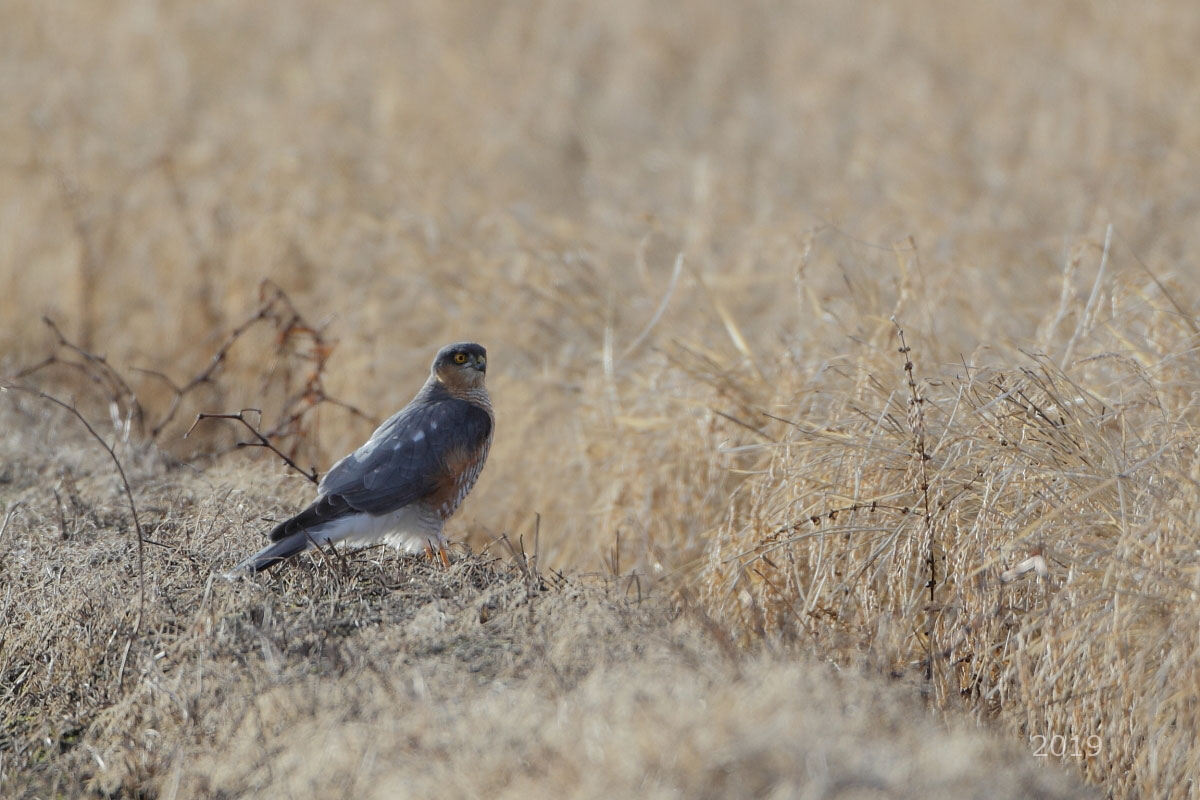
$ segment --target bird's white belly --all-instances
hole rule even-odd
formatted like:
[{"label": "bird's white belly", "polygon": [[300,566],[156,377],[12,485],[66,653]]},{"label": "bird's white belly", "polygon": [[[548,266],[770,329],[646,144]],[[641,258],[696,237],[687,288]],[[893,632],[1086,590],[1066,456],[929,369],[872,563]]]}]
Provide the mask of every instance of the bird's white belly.
[{"label": "bird's white belly", "polygon": [[350,547],[362,547],[383,543],[407,552],[421,552],[428,546],[436,547],[445,541],[442,532],[442,521],[436,514],[413,504],[393,512],[379,516],[363,513],[353,514],[327,523],[312,532],[313,539],[323,543],[328,542],[341,543]]}]

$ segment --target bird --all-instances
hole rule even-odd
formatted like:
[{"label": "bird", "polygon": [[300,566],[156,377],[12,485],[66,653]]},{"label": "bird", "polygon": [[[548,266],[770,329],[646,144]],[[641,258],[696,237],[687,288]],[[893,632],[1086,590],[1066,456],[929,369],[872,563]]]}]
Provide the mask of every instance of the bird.
[{"label": "bird", "polygon": [[312,547],[339,542],[355,548],[383,542],[404,551],[439,556],[443,566],[449,567],[443,523],[454,513],[476,483],[488,455],[493,436],[495,418],[485,383],[487,350],[475,342],[459,342],[441,348],[432,362],[429,378],[408,405],[381,424],[364,444],[335,463],[319,482],[316,497],[308,507],[274,527],[269,534],[271,543],[227,573],[230,577],[264,571]]}]

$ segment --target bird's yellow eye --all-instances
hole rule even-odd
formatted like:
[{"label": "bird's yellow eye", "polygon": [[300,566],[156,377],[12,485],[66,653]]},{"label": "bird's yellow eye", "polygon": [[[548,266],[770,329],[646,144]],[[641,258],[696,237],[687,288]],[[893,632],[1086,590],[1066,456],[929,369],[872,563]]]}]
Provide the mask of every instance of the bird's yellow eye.
[{"label": "bird's yellow eye", "polygon": [[459,352],[454,354],[453,359],[455,364],[464,364],[467,360],[467,354]]}]

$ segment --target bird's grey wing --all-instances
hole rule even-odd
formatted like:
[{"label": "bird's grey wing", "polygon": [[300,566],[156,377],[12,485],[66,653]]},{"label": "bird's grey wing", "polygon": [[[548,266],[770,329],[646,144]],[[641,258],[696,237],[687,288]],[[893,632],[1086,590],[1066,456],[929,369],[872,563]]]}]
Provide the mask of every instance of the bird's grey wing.
[{"label": "bird's grey wing", "polygon": [[454,471],[463,463],[477,457],[491,435],[492,419],[484,409],[457,398],[448,398],[418,406],[410,406],[379,429],[369,442],[336,465],[321,482],[319,503],[339,507],[343,504],[352,510],[376,514],[387,513],[442,490],[447,482],[456,478]]},{"label": "bird's grey wing", "polygon": [[406,425],[407,419],[422,408],[410,404],[387,419],[374,431],[368,441],[351,453],[338,460],[322,478],[318,485],[318,495],[322,497],[331,494],[337,494],[335,487],[352,485],[361,472],[361,464],[365,463],[375,451],[380,440],[388,437],[391,432]]},{"label": "bird's grey wing", "polygon": [[407,418],[420,408],[410,405],[395,414],[379,426],[366,443],[334,464],[319,483],[317,497],[312,504],[294,516],[277,525],[269,534],[270,540],[276,542],[326,523],[359,511],[348,503],[339,491],[352,490],[362,478],[363,468],[376,453],[379,441],[387,438],[392,431],[405,426]]}]

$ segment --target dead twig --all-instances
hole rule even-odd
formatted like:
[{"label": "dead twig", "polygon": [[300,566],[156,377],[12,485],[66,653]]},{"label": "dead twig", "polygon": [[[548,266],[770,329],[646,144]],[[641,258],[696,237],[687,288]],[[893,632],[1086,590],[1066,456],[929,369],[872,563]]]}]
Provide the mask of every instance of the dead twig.
[{"label": "dead twig", "polygon": [[108,403],[116,427],[126,438],[134,422],[138,433],[156,443],[176,419],[191,394],[204,385],[221,388],[218,378],[237,344],[252,328],[267,325],[274,329],[275,366],[263,371],[263,392],[282,397],[282,405],[272,425],[265,425],[261,409],[256,424],[246,418],[247,408],[235,414],[199,413],[183,438],[189,437],[200,421],[210,418],[230,419],[241,423],[252,435],[252,440],[235,443],[237,448],[255,446],[270,449],[286,463],[316,484],[319,477],[315,468],[304,470],[296,463],[298,449],[311,432],[308,413],[326,403],[340,407],[356,417],[377,424],[373,418],[354,405],[327,395],[323,383],[325,369],[336,343],[327,338],[321,327],[308,321],[281,287],[267,280],[259,285],[258,303],[253,312],[225,334],[201,371],[180,383],[160,369],[134,368],[137,373],[163,383],[170,391],[169,405],[160,413],[146,411],[131,384],[105,358],[71,341],[51,318],[43,319],[56,339],[55,352],[13,376],[19,381],[45,369],[59,365],[77,371],[82,379],[96,385]]},{"label": "dead twig", "polygon": [[217,372],[226,361],[231,350],[247,331],[260,322],[272,319],[278,305],[286,305],[294,319],[299,316],[287,295],[275,284],[264,281],[260,288],[260,304],[256,310],[229,332],[212,356],[205,368],[181,386],[162,372],[147,369],[135,368],[138,372],[163,381],[174,392],[171,404],[161,420],[151,429],[151,438],[156,439],[175,417],[184,397],[200,386],[212,383]]},{"label": "dead twig", "polygon": [[261,416],[262,412],[258,409],[248,408],[235,413],[199,413],[192,425],[184,435],[185,440],[200,422],[206,419],[225,419],[239,422],[255,437],[255,441],[239,442],[235,446],[239,448],[250,447],[263,447],[274,453],[290,467],[303,475],[315,484],[319,484],[319,475],[315,466],[306,471],[297,465],[295,461],[276,447],[265,434],[261,432],[249,421],[244,416],[245,412],[250,411],[256,412]]},{"label": "dead twig", "polygon": [[41,320],[52,332],[56,340],[56,348],[69,351],[83,359],[82,363],[64,358],[56,352],[37,363],[21,370],[13,375],[14,379],[21,380],[51,366],[59,365],[80,371],[87,379],[101,387],[108,396],[109,401],[117,408],[125,405],[125,414],[137,424],[139,433],[144,430],[145,412],[135,392],[126,380],[107,360],[105,356],[91,352],[67,338],[54,320],[45,316]]},{"label": "dead twig", "polygon": [[[276,330],[276,363],[282,365],[282,376],[274,369],[264,372],[263,393],[267,392],[272,381],[281,378],[286,395],[276,423],[268,429],[253,428],[257,443],[241,443],[237,446],[262,446],[263,440],[291,439],[293,443],[286,454],[281,446],[270,448],[290,463],[296,452],[296,443],[308,435],[303,423],[310,410],[326,403],[340,407],[357,417],[376,425],[378,421],[354,405],[327,395],[323,383],[325,368],[337,344],[327,338],[320,327],[306,320],[283,289],[274,283],[264,280],[260,285],[260,306],[226,336],[205,369],[181,386],[162,373],[146,370],[142,371],[167,383],[174,395],[170,408],[151,433],[156,437],[175,417],[184,397],[202,384],[211,384],[235,343],[250,329],[261,322],[270,322]],[[293,361],[297,358],[312,364],[297,387],[293,389]],[[299,470],[311,479],[317,473]],[[198,419],[217,415],[202,414]],[[298,342],[309,342],[307,349]]]}]

